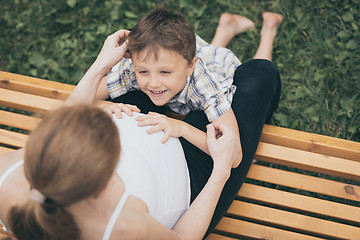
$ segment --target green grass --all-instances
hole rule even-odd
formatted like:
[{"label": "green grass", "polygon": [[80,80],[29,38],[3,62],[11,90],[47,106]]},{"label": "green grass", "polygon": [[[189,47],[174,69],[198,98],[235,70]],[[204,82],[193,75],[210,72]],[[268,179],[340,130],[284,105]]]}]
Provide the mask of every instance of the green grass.
[{"label": "green grass", "polygon": [[[312,1],[272,0],[264,1],[242,0],[204,0],[200,1],[180,0],[170,0],[165,3],[168,8],[181,12],[194,26],[197,33],[209,42],[214,34],[219,15],[224,12],[239,13],[255,21],[257,27],[256,31],[248,32],[236,37],[229,46],[243,62],[252,58],[259,42],[259,34],[262,22],[261,11],[266,10],[281,12],[284,16],[284,21],[279,29],[274,48],[274,61],[280,70],[283,85],[280,105],[272,120],[272,124],[356,141],[360,141],[360,18],[360,0],[318,0]],[[121,28],[132,28],[139,18],[162,1],[134,0],[69,0],[65,1],[45,0],[2,0],[0,11],[0,69],[3,70],[67,83],[76,84],[96,57],[107,35]]]}]

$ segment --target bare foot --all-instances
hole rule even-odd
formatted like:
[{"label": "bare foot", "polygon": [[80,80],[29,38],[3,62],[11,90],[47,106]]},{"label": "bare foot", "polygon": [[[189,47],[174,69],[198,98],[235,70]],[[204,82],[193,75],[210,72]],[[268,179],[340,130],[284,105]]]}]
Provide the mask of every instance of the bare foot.
[{"label": "bare foot", "polygon": [[266,59],[272,61],[273,43],[275,38],[277,34],[277,28],[279,27],[283,20],[283,16],[281,14],[269,12],[264,12],[262,13],[263,21],[263,25],[260,34],[260,43],[256,53],[255,54],[254,59]]},{"label": "bare foot", "polygon": [[220,16],[218,28],[224,28],[224,30],[232,32],[234,36],[241,33],[246,31],[247,30],[253,29],[256,27],[255,26],[254,22],[244,16],[226,13],[224,13]]},{"label": "bare foot", "polygon": [[282,22],[283,21],[283,17],[281,14],[277,13],[267,12],[263,12],[262,15],[263,20],[263,24],[261,32],[267,31],[271,31],[276,33],[277,29]]},{"label": "bare foot", "polygon": [[233,37],[241,33],[251,29],[255,29],[255,25],[254,22],[247,18],[243,16],[232,14],[227,13],[223,13],[220,17],[219,21],[214,38],[211,44],[215,46],[226,47],[228,43],[232,40]]}]

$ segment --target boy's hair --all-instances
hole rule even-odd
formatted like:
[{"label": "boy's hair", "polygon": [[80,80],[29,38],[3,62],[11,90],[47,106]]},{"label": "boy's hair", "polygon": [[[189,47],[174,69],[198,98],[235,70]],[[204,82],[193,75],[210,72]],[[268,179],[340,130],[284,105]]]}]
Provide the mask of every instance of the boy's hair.
[{"label": "boy's hair", "polygon": [[181,14],[167,10],[162,6],[154,9],[141,18],[135,27],[131,31],[129,38],[128,48],[131,54],[137,53],[137,54],[145,50],[148,52],[145,58],[154,54],[156,60],[159,48],[163,48],[167,50],[171,50],[176,52],[183,56],[185,60],[187,60],[190,65],[195,56],[196,48],[195,32],[192,26]]}]

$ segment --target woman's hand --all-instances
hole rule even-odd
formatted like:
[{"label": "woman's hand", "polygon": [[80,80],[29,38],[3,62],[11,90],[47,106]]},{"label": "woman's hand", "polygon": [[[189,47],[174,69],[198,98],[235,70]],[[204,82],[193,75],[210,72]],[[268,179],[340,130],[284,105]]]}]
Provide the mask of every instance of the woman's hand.
[{"label": "woman's hand", "polygon": [[171,118],[161,114],[153,112],[150,112],[146,115],[140,116],[135,119],[138,121],[138,126],[154,126],[146,131],[150,134],[159,131],[163,131],[165,132],[164,136],[161,141],[162,143],[166,143],[170,137],[180,137],[182,133],[182,124],[183,122],[179,120]]},{"label": "woman's hand", "polygon": [[94,64],[100,67],[105,69],[106,74],[111,70],[113,66],[117,63],[124,57],[129,57],[129,53],[126,53],[127,47],[127,41],[130,31],[126,30],[120,30],[108,36],[104,43],[104,44]]},{"label": "woman's hand", "polygon": [[214,168],[213,172],[218,171],[221,173],[225,173],[230,175],[231,168],[232,168],[237,157],[241,149],[240,140],[231,127],[225,124],[218,124],[213,123],[208,125],[207,126],[207,143],[209,152],[214,162]]},{"label": "woman's hand", "polygon": [[140,110],[137,106],[128,104],[108,102],[110,101],[107,101],[99,100],[94,102],[95,105],[103,110],[111,116],[112,118],[113,114],[115,114],[117,118],[121,119],[122,117],[122,113],[124,113],[128,115],[128,116],[132,116],[133,114],[133,112],[140,112]]},{"label": "woman's hand", "polygon": [[106,74],[109,73],[113,66],[117,63],[125,56],[126,58],[127,42],[129,31],[125,30],[120,30],[109,36],[108,36],[96,60],[95,61],[85,74],[69,97],[65,100],[65,105],[82,104],[89,104],[93,103],[97,91],[99,87],[101,81]]}]

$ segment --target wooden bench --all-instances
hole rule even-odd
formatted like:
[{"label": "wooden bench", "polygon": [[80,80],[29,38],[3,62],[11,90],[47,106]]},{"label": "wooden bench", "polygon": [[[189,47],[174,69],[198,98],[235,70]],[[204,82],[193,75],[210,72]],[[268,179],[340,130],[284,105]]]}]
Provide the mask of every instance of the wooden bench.
[{"label": "wooden bench", "polygon": [[[212,235],[208,239],[307,239],[360,239],[360,143],[309,133],[274,126],[266,125],[263,131],[261,142],[256,154],[257,161],[252,166],[247,178],[236,199]],[[4,72],[0,72],[0,154],[13,151],[24,146],[28,137],[28,132],[34,129],[46,112],[61,105],[62,101],[70,94],[74,86],[26,76]],[[15,239],[11,236],[0,230],[0,239]]]}]

